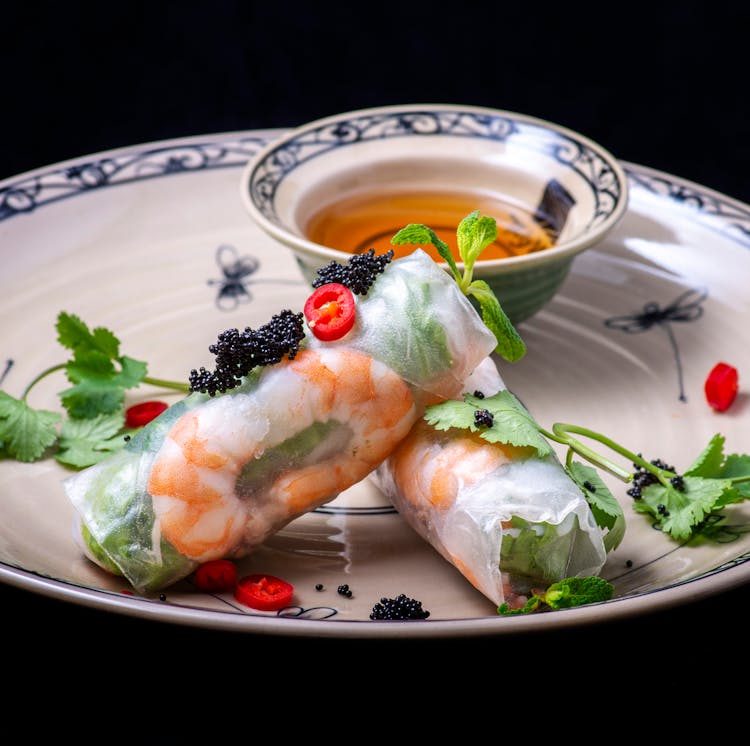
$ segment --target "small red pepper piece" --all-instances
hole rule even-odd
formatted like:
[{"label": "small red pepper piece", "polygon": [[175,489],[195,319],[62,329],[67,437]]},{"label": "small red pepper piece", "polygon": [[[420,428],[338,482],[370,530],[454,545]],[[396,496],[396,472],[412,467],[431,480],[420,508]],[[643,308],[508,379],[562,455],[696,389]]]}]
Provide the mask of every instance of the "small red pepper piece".
[{"label": "small red pepper piece", "polygon": [[136,428],[144,426],[154,419],[169,407],[166,403],[159,401],[146,401],[128,408],[125,413],[125,423],[128,428]]},{"label": "small red pepper piece", "polygon": [[194,579],[196,587],[202,591],[216,593],[233,591],[237,583],[238,572],[236,566],[231,560],[223,559],[206,561],[198,566],[194,573]]},{"label": "small red pepper piece", "polygon": [[261,574],[252,574],[241,578],[237,583],[234,595],[237,601],[254,609],[267,611],[278,610],[288,605],[292,598],[294,588],[291,584],[273,575]]},{"label": "small red pepper piece", "polygon": [[309,327],[315,336],[324,341],[330,341],[339,339],[349,332],[354,325],[356,304],[351,290],[342,284],[338,283],[328,283],[316,289],[308,298],[304,307],[304,314]]},{"label": "small red pepper piece", "polygon": [[735,399],[738,392],[738,370],[727,363],[720,362],[711,370],[706,379],[704,386],[706,398],[710,406],[718,412],[726,411]]}]

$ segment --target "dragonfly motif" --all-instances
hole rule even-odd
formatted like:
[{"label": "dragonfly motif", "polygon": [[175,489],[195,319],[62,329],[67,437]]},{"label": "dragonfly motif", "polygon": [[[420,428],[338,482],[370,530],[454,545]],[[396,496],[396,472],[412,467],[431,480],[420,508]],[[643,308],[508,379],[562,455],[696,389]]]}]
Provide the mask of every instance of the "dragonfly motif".
[{"label": "dragonfly motif", "polygon": [[667,333],[673,352],[677,369],[679,392],[679,401],[687,401],[684,391],[682,367],[678,346],[671,326],[671,322],[685,322],[697,320],[703,314],[702,302],[708,297],[708,292],[703,289],[690,289],[682,294],[666,307],[662,308],[655,302],[646,303],[641,312],[630,315],[613,317],[603,321],[607,327],[617,329],[626,333],[633,334],[647,331],[656,326],[661,327]]}]

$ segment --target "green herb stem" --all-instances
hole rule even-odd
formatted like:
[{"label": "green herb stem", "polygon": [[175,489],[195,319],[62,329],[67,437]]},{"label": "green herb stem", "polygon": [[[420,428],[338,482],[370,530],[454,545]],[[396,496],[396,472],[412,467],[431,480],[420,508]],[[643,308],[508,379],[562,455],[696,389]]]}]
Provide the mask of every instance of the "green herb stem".
[{"label": "green herb stem", "polygon": [[569,467],[573,451],[595,465],[626,482],[632,480],[632,474],[585,445],[580,441],[570,436],[568,432],[574,432],[591,438],[598,441],[625,456],[635,456],[607,437],[588,429],[563,423],[555,423],[552,428],[552,434],[539,426],[539,431],[547,438],[569,447],[567,462]]},{"label": "green herb stem", "polygon": [[[164,379],[149,377],[147,376],[142,379],[142,383],[161,388],[171,389],[185,393],[189,393],[190,389],[188,384]],[[49,367],[37,375],[27,386],[22,395],[21,400],[26,401],[29,394],[34,387],[42,380],[52,373],[66,369],[66,364],[62,363]]]},{"label": "green herb stem", "polygon": [[65,369],[66,364],[58,364],[43,371],[39,374],[28,384],[21,397],[22,402],[26,400],[33,387],[46,377],[54,372]]},{"label": "green herb stem", "polygon": [[188,384],[146,376],[142,379],[142,383],[162,388],[166,388],[180,391],[185,393],[189,393],[190,389]]}]

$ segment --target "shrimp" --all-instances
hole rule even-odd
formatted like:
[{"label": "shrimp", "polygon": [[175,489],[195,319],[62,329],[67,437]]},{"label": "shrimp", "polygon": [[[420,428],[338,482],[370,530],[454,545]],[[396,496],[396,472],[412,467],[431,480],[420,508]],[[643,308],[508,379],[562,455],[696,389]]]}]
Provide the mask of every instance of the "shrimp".
[{"label": "shrimp", "polygon": [[269,535],[299,515],[335,498],[340,492],[364,478],[388,456],[422,413],[407,383],[389,367],[367,355],[342,347],[303,350],[292,360],[264,369],[253,391],[212,399],[201,407],[189,411],[173,424],[154,462],[147,485],[161,535],[183,555],[198,562],[225,557],[243,557],[261,544]]},{"label": "shrimp", "polygon": [[[507,603],[511,609],[522,607],[535,584],[546,586],[568,575],[597,573],[606,559],[601,533],[581,490],[567,474],[554,454],[539,458],[534,449],[487,441],[479,433],[459,428],[436,430],[424,419],[414,425],[409,434],[375,472],[373,478],[408,523],[486,597],[496,604]],[[463,389],[492,394],[505,388],[491,360],[477,367]]]},{"label": "shrimp", "polygon": [[[436,433],[424,420],[415,424],[408,438],[403,441],[390,457],[390,467],[403,499],[408,502],[412,525],[432,543],[437,545],[444,556],[481,592],[484,581],[473,573],[471,559],[464,557],[463,545],[451,546],[441,538],[443,522],[435,514],[446,516],[464,489],[479,482],[488,474],[513,460],[515,448],[490,443],[468,431],[460,432]],[[525,599],[516,599],[507,573],[501,573],[498,580],[502,585],[502,596],[514,606],[522,605]],[[510,521],[499,520],[499,528],[504,531],[510,527]]]}]

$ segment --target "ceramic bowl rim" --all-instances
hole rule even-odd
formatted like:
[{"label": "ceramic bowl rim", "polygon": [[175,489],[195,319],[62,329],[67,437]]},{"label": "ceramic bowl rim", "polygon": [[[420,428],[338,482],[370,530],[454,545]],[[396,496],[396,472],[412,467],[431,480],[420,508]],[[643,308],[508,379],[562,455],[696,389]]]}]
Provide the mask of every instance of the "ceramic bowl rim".
[{"label": "ceramic bowl rim", "polygon": [[[257,224],[269,235],[288,247],[317,261],[346,261],[352,254],[316,243],[283,227],[263,214],[253,200],[250,186],[257,170],[272,153],[287,146],[290,142],[308,132],[352,118],[401,113],[449,111],[501,117],[552,132],[589,148],[610,168],[620,188],[619,198],[609,215],[595,227],[587,229],[580,235],[543,251],[519,256],[479,261],[475,267],[475,274],[481,265],[482,271],[497,275],[555,262],[568,260],[599,241],[620,221],[627,209],[629,197],[628,179],[623,166],[609,150],[581,133],[545,119],[508,110],[476,105],[425,103],[381,106],[351,110],[319,118],[290,129],[258,150],[243,168],[240,183],[241,200],[246,210]],[[447,268],[447,263],[440,261],[439,266]],[[457,261],[459,268],[463,264]]]}]

